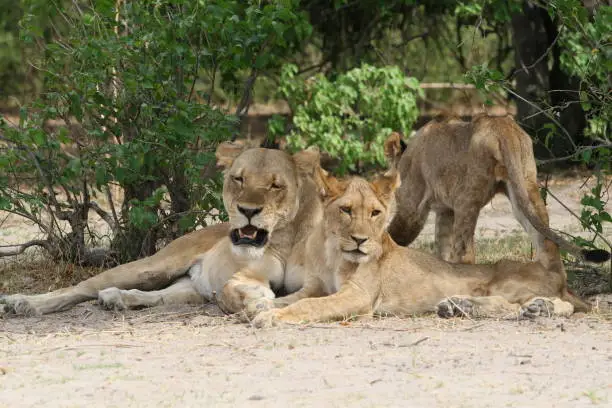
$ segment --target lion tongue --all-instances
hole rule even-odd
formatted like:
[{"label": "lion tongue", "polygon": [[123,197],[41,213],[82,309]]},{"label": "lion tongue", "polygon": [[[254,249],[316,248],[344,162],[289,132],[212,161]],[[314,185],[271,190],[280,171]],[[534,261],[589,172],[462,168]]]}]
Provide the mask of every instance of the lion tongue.
[{"label": "lion tongue", "polygon": [[239,236],[240,238],[244,238],[255,239],[257,235],[257,228],[256,228],[252,226],[248,226],[238,230]]}]

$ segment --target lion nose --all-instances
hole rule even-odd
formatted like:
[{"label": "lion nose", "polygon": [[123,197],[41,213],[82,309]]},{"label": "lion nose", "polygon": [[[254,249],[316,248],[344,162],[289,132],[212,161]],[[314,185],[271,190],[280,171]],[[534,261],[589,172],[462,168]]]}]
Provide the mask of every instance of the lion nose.
[{"label": "lion nose", "polygon": [[358,246],[365,242],[369,238],[363,238],[355,236],[351,236],[352,239],[356,242]]},{"label": "lion nose", "polygon": [[239,206],[237,207],[238,211],[244,215],[250,220],[253,217],[258,214],[262,211],[262,207],[256,208],[247,208]]}]

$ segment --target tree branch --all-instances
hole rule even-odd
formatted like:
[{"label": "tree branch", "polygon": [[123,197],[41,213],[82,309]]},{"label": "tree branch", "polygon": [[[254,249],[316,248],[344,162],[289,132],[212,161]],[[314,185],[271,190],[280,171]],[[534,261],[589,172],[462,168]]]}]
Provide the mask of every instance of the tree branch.
[{"label": "tree branch", "polygon": [[111,214],[104,210],[94,201],[90,201],[88,204],[89,209],[91,209],[95,211],[109,226],[113,232],[114,233],[116,233],[117,225]]},{"label": "tree branch", "polygon": [[44,248],[50,252],[52,252],[52,246],[50,241],[46,240],[33,240],[23,244],[17,245],[4,245],[0,246],[0,257],[13,256],[18,255],[22,253],[30,247],[35,246],[39,246]]}]

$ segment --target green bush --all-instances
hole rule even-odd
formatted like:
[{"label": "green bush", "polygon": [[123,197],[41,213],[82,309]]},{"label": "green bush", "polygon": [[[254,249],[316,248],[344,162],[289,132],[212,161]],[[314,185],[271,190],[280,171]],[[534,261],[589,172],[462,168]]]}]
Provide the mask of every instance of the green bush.
[{"label": "green bush", "polygon": [[[304,80],[297,75],[297,66],[287,65],[282,69],[280,92],[288,101],[293,113],[292,128],[287,137],[288,145],[293,149],[301,149],[315,145],[335,158],[339,159],[339,172],[356,171],[362,166],[372,164],[384,164],[383,142],[393,130],[409,134],[418,114],[416,99],[422,93],[416,78],[406,77],[398,67],[377,68],[369,65],[364,65],[337,76],[333,82],[321,74]],[[277,118],[270,123],[270,133],[275,137],[284,131],[284,126]]]},{"label": "green bush", "polygon": [[[211,210],[222,209],[220,181],[215,168],[214,151],[217,144],[236,134],[239,115],[244,113],[253,83],[260,71],[279,69],[282,58],[293,52],[309,31],[306,18],[295,11],[297,0],[266,4],[256,1],[187,1],[123,2],[99,1],[87,6],[79,2],[51,3],[41,0],[24,1],[22,41],[25,46],[42,47],[40,60],[32,62],[42,71],[45,90],[34,104],[22,107],[19,124],[2,123],[5,145],[0,162],[0,208],[36,222],[45,234],[43,245],[56,257],[88,263],[98,263],[91,256],[87,223],[90,210],[98,212],[112,229],[111,246],[120,262],[155,252],[157,245],[221,215]],[[222,108],[214,96],[220,91],[226,96],[225,103],[239,106],[234,115]],[[111,194],[113,184],[122,188],[125,197],[121,206]],[[105,211],[94,201],[102,194],[111,204],[111,211]],[[45,24],[52,28],[53,36],[48,42],[43,38]],[[50,120],[60,124],[50,128]]]}]

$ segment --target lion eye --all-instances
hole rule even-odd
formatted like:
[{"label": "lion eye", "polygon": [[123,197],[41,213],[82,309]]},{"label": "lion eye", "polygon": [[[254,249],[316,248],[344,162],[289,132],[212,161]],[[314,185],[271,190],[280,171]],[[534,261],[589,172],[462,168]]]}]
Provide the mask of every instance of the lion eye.
[{"label": "lion eye", "polygon": [[272,183],[270,187],[273,190],[280,190],[284,188],[284,186],[278,183]]},{"label": "lion eye", "polygon": [[381,212],[380,210],[376,210],[376,209],[372,211],[371,216],[374,217],[378,216]]},{"label": "lion eye", "polygon": [[242,184],[244,180],[243,181],[243,177],[239,176],[232,176],[232,180],[238,184]]},{"label": "lion eye", "polygon": [[346,214],[351,215],[351,208],[347,206],[341,206],[340,209],[340,211]]}]

